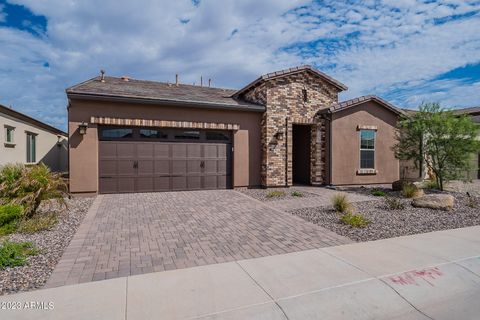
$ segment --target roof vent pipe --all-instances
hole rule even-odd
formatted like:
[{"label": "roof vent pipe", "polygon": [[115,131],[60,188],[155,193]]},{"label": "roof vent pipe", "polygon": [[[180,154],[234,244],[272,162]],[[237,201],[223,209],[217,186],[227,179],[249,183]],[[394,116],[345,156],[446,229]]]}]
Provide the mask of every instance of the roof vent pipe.
[{"label": "roof vent pipe", "polygon": [[101,69],[103,70],[100,70],[101,76],[100,82],[101,80],[101,82],[105,82],[105,70]]},{"label": "roof vent pipe", "polygon": [[201,76],[200,79],[200,86],[203,86],[203,76]]},{"label": "roof vent pipe", "polygon": [[179,75],[177,74],[175,76],[176,78],[175,83],[178,87],[179,83]]},{"label": "roof vent pipe", "polygon": [[211,85],[211,80],[209,77],[208,82],[208,87],[212,86]]}]

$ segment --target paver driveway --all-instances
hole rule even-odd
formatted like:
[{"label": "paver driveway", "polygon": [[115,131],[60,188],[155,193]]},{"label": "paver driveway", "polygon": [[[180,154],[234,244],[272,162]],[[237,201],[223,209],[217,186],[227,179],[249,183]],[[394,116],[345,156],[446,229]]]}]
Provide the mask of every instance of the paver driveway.
[{"label": "paver driveway", "polygon": [[47,287],[112,278],[129,275],[209,264],[252,258],[348,243],[348,239],[274,208],[233,190],[104,195],[98,196],[93,205],[48,282]]}]

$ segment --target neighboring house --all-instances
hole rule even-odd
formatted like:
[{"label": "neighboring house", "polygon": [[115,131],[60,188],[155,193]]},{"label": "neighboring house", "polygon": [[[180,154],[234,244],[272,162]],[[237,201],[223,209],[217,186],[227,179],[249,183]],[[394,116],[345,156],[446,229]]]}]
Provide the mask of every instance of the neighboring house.
[{"label": "neighboring house", "polygon": [[309,66],[301,66],[264,75],[239,90],[235,90],[173,83],[168,83],[100,76],[66,89],[69,102],[70,184],[71,192],[92,192],[109,193],[211,189],[249,186],[280,187],[296,184],[337,185],[389,183],[399,179],[399,163],[391,149],[395,141],[395,124],[402,111],[376,96],[366,96],[338,103],[338,94],[348,88],[344,84]]},{"label": "neighboring house", "polygon": [[36,164],[41,162],[50,167],[52,171],[67,172],[68,157],[67,134],[62,131],[3,105],[0,105],[0,125],[1,131],[0,138],[2,141],[0,148],[0,166],[9,163]]},{"label": "neighboring house", "polygon": [[[400,178],[410,180],[417,180],[430,179],[429,175],[426,168],[424,167],[420,169],[416,167],[413,160],[400,160]],[[480,179],[480,153],[476,154],[471,154],[471,169],[467,172],[461,174],[461,178],[468,180]],[[473,107],[471,108],[456,109],[452,112],[457,115],[466,115],[470,116],[475,123],[480,126],[480,107]],[[414,113],[418,111],[407,109],[401,109],[405,114]]]},{"label": "neighboring house", "polygon": [[[470,180],[476,179],[480,179],[480,152],[472,155],[471,160],[471,170],[465,174],[464,178]],[[459,115],[466,115],[470,116],[475,123],[480,127],[480,107],[473,107],[469,108],[458,109],[454,112]],[[479,137],[480,140],[480,134]]]}]

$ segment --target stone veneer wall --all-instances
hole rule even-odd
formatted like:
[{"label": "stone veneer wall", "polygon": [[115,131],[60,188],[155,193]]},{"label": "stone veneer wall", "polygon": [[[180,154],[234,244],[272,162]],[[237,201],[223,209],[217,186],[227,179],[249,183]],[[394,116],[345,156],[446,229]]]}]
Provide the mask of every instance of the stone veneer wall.
[{"label": "stone veneer wall", "polygon": [[[269,187],[292,185],[292,124],[299,124],[311,125],[311,184],[325,184],[326,160],[326,146],[325,121],[315,117],[316,113],[322,109],[330,107],[332,103],[338,102],[338,88],[309,71],[304,71],[298,73],[267,80],[242,95],[245,100],[266,105],[266,111],[263,115],[262,124],[262,185]],[[307,89],[308,102],[304,102],[302,89]]]}]

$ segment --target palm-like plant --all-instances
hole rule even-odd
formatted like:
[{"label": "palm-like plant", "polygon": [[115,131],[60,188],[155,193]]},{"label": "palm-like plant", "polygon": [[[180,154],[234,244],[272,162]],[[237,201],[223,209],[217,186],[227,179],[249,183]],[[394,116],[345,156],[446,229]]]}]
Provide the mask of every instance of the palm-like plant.
[{"label": "palm-like plant", "polygon": [[30,167],[22,167],[20,178],[12,179],[7,175],[5,186],[7,190],[3,190],[3,185],[1,186],[2,190],[0,193],[5,195],[5,201],[23,206],[25,218],[31,218],[37,211],[43,200],[53,200],[62,206],[66,207],[65,197],[68,195],[67,190],[67,186],[62,179],[60,174],[51,172],[49,168],[44,163]]}]

